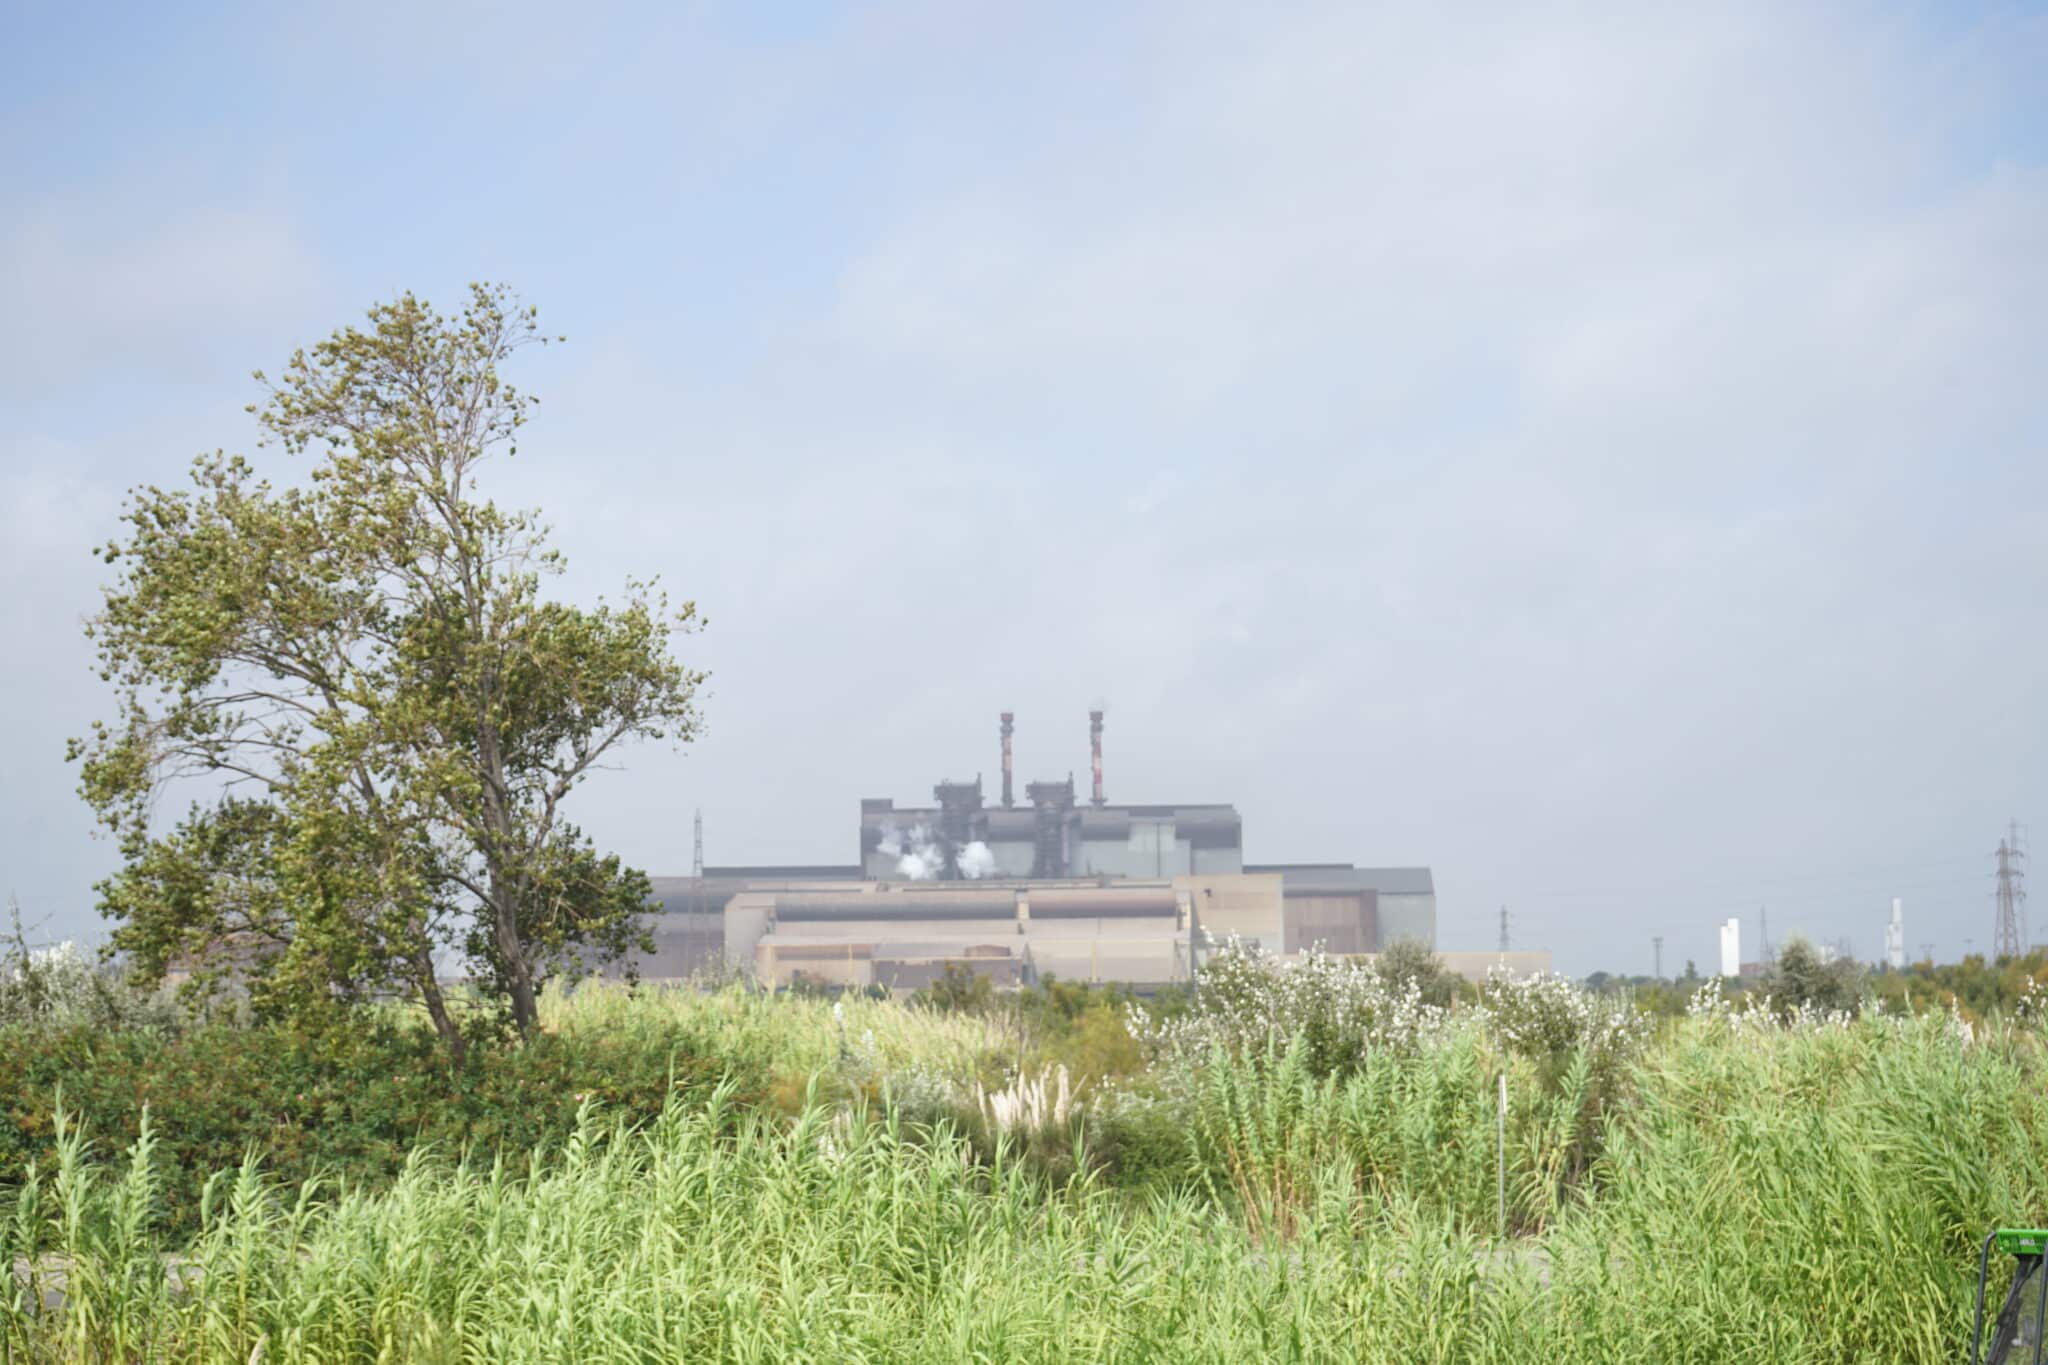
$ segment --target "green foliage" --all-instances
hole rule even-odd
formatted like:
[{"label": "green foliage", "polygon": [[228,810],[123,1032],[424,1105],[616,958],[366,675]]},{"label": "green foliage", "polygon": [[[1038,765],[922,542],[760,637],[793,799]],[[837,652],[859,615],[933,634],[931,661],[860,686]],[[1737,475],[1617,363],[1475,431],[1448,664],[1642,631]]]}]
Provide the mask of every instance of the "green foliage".
[{"label": "green foliage", "polygon": [[[1552,1176],[1572,1098],[1542,1096],[1521,1056],[1510,1058],[1509,1194],[1516,1241],[1491,1246],[1494,1044],[1476,1017],[1407,1049],[1376,1049],[1347,1077],[1315,1077],[1301,1052],[1188,1068],[1198,1108],[1138,1099],[1113,1121],[1135,1147],[1181,1135],[1182,1166],[1215,1178],[1151,1184],[1138,1199],[1087,1164],[1060,1180],[944,1126],[912,1126],[870,1103],[815,1100],[792,1119],[748,1107],[735,1091],[692,1088],[632,1129],[591,1103],[532,1161],[440,1149],[413,1158],[378,1190],[296,1189],[254,1161],[231,1159],[201,1195],[199,1215],[167,1232],[182,1197],[165,1178],[175,1119],[157,1110],[128,1143],[88,1127],[112,1164],[93,1161],[74,1123],[0,1207],[0,1262],[22,1266],[0,1315],[8,1359],[250,1360],[1054,1359],[1542,1361],[1549,1365],[1798,1365],[1856,1361],[1944,1365],[1964,1355],[1981,1230],[2036,1220],[2048,1197],[2048,1074],[2032,1027],[1963,1032],[1942,1015],[1779,1026],[1768,1013],[1710,1011],[1675,1024],[1646,1052],[1627,1110],[1613,1116],[1598,1178],[1558,1195]],[[604,995],[573,1033],[669,1010],[696,1031],[829,1026],[832,1008]],[[931,1031],[931,1012],[847,1002],[851,1023]]]},{"label": "green foliage", "polygon": [[947,963],[938,978],[912,995],[913,1005],[948,1013],[986,1013],[995,1001],[993,985],[988,975],[976,972],[960,963]]},{"label": "green foliage", "polygon": [[1040,982],[1002,998],[1006,1025],[1015,1031],[1025,1067],[1065,1066],[1084,1094],[1107,1081],[1136,1074],[1144,1069],[1144,1052],[1129,1030],[1128,1019],[1137,998],[1119,986],[1062,981],[1049,975]]},{"label": "green foliage", "polygon": [[1230,1056],[1253,1059],[1299,1050],[1310,1073],[1320,1078],[1358,1070],[1373,1050],[1411,1046],[1441,1025],[1446,1009],[1423,1001],[1424,977],[1412,971],[1384,974],[1375,967],[1312,950],[1291,961],[1268,956],[1234,941],[1202,966],[1196,990],[1184,1008],[1142,1019],[1137,1030],[1141,1040],[1160,1056],[1199,1060],[1219,1049]]},{"label": "green foliage", "polygon": [[38,1028],[82,1026],[101,1031],[175,1029],[186,1015],[164,990],[139,986],[133,974],[110,965],[87,960],[69,941],[47,949],[29,949],[16,913],[13,939],[0,948],[0,1027]]},{"label": "green foliage", "polygon": [[[1430,1012],[1403,1033],[1372,1026],[1341,1068],[1322,1065],[1309,1038],[1220,1026],[1198,996],[1173,1020],[1200,1028],[1206,1051],[1165,1047],[1156,1065],[1064,1091],[1039,1050],[1141,1006],[1094,987],[1053,983],[968,1014],[866,999],[597,986],[547,994],[540,1038],[448,1068],[431,1035],[379,1008],[317,1041],[274,1026],[197,1025],[178,1035],[41,1027],[0,1035],[0,1096],[16,1097],[0,1135],[0,1263],[19,1267],[0,1306],[0,1359],[494,1359],[1244,1359],[1619,1362],[1952,1362],[1968,1336],[1977,1237],[1993,1225],[2037,1224],[2048,1205],[2048,1044],[2034,1013],[1973,1027],[1945,1007],[1917,1017],[1735,1006],[1710,994],[1654,1033],[1613,1013],[1627,1004],[1547,980],[1490,987],[1482,1007]],[[1308,1011],[1311,991],[1385,992],[1325,966],[1246,998]],[[1494,1242],[1497,1075],[1506,1072],[1507,1242]],[[1622,1056],[1625,1081],[1601,1104],[1601,1054]],[[61,1078],[68,1120],[48,1102]]]},{"label": "green foliage", "polygon": [[[420,1146],[516,1155],[561,1142],[573,1128],[577,1109],[586,1098],[600,1100],[620,1117],[646,1119],[660,1111],[671,1084],[701,1096],[728,1067],[695,1053],[681,1034],[539,1036],[524,1048],[477,1048],[451,1068],[433,1033],[383,1014],[317,1036],[280,1026],[199,1025],[176,1035],[130,1030],[107,1032],[80,1023],[58,1029],[0,1029],[0,1185],[19,1181],[31,1160],[49,1164],[57,1141],[60,1104],[102,1144],[124,1145],[140,1136],[145,1109],[155,1116],[165,1209],[175,1230],[190,1229],[206,1177],[259,1150],[267,1169],[295,1183],[317,1175],[351,1184],[388,1185]],[[757,1076],[740,1093],[759,1094]]]},{"label": "green foliage", "polygon": [[1397,939],[1373,959],[1373,969],[1391,991],[1404,994],[1411,991],[1422,1004],[1434,1007],[1446,1007],[1473,994],[1464,979],[1446,968],[1427,944],[1413,939]]},{"label": "green foliage", "polygon": [[1802,1009],[1853,1013],[1860,1009],[1864,992],[1863,971],[1854,960],[1843,956],[1827,962],[1809,941],[1796,935],[1786,941],[1759,984],[1760,992],[1780,1010],[1789,1014]]},{"label": "green foliage", "polygon": [[1953,964],[1914,963],[1901,970],[1879,969],[1867,978],[1871,994],[1890,1011],[1955,1009],[1972,1021],[2038,1006],[2038,998],[2048,977],[2048,950],[2036,950],[2019,958],[2005,957],[1990,961],[1975,953]]},{"label": "green foliage", "polygon": [[[537,513],[504,511],[478,493],[478,474],[495,455],[510,454],[533,403],[501,374],[516,352],[546,338],[502,288],[475,287],[461,314],[447,318],[408,294],[290,360],[258,415],[269,437],[315,462],[306,485],[274,489],[245,458],[214,454],[195,460],[190,490],[138,487],[129,496],[124,537],[103,551],[118,575],[90,626],[104,678],[118,688],[118,714],[72,745],[84,796],[121,842],[126,866],[102,887],[104,911],[120,922],[113,941],[147,975],[183,962],[248,982],[254,1007],[271,1017],[322,1016],[392,990],[422,1001],[453,1054],[467,1036],[435,978],[435,952],[460,949],[484,998],[530,1035],[544,981],[641,943],[647,878],[597,850],[563,817],[563,802],[622,742],[695,737],[699,675],[670,657],[670,635],[697,626],[693,605],[674,610],[652,586],[631,583],[622,602],[580,608],[542,598],[542,575],[561,571]],[[220,784],[168,831],[153,822],[155,792],[177,777]]]}]

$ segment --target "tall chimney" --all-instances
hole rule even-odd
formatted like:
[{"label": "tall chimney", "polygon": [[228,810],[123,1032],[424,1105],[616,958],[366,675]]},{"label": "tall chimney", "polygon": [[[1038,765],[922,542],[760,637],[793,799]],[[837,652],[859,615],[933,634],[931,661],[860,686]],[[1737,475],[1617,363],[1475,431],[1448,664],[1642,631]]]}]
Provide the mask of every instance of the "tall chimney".
[{"label": "tall chimney", "polygon": [[1014,727],[1014,713],[1006,711],[1001,713],[1001,804],[1006,810],[1013,807],[1013,784],[1012,739]]},{"label": "tall chimney", "polygon": [[1103,710],[1090,710],[1090,728],[1092,775],[1092,803],[1098,807],[1105,805],[1102,756]]}]

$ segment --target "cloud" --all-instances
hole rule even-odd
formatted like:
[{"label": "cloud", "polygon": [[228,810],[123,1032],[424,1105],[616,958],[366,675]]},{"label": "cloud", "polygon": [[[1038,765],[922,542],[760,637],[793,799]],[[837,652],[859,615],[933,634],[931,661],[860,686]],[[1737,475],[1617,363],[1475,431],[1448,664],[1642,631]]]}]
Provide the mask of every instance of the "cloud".
[{"label": "cloud", "polygon": [[29,195],[18,201],[0,237],[0,310],[11,320],[0,350],[0,393],[26,397],[76,385],[133,383],[142,378],[178,380],[212,376],[219,353],[300,312],[317,293],[318,261],[285,216],[252,205],[160,203],[153,185],[130,185],[96,195]]}]

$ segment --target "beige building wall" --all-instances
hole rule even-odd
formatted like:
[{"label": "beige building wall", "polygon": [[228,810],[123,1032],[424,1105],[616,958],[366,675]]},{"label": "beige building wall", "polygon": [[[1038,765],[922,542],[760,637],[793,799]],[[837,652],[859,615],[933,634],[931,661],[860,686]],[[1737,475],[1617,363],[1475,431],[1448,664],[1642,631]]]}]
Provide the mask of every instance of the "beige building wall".
[{"label": "beige building wall", "polygon": [[1182,876],[1173,879],[1175,890],[1183,895],[1192,912],[1193,920],[1206,934],[1200,949],[1207,951],[1210,937],[1219,948],[1234,934],[1248,942],[1256,942],[1266,953],[1282,953],[1285,939],[1281,875],[1270,873],[1235,873]]},{"label": "beige building wall", "polygon": [[1439,951],[1434,955],[1447,969],[1476,984],[1484,985],[1490,971],[1498,967],[1517,978],[1549,974],[1552,970],[1552,954],[1546,950],[1502,952],[1495,951]]},{"label": "beige building wall", "polygon": [[[1324,918],[1354,923],[1362,913],[1353,897],[1285,899],[1279,873],[1218,873],[1109,882],[815,883],[798,889],[750,889],[733,896],[724,910],[725,948],[728,962],[753,971],[764,984],[787,985],[794,972],[854,988],[881,979],[880,960],[938,962],[998,951],[1016,966],[1065,980],[1156,986],[1187,980],[1194,965],[1234,936],[1278,956],[1302,945],[1289,943],[1289,923],[1302,910],[1322,911]],[[1452,970],[1479,981],[1501,955],[1440,954]],[[1518,973],[1548,969],[1548,954],[1509,954],[1506,965]]]},{"label": "beige building wall", "polygon": [[756,979],[773,988],[788,987],[800,972],[806,978],[823,984],[852,989],[864,988],[874,980],[873,944],[848,942],[841,944],[816,943],[790,944],[771,938],[758,943],[753,968]]}]

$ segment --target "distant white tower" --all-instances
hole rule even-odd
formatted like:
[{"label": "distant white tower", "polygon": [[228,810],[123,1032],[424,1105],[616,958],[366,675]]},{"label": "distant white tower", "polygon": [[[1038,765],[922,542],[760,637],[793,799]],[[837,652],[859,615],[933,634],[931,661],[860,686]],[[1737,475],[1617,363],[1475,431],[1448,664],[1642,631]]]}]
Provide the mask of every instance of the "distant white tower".
[{"label": "distant white tower", "polygon": [[1740,937],[1740,918],[1730,917],[1720,928],[1721,977],[1733,979],[1740,976],[1741,968]]},{"label": "distant white tower", "polygon": [[1894,970],[1904,969],[1906,960],[1903,933],[1902,900],[1896,897],[1892,899],[1890,919],[1885,929],[1885,950],[1887,963]]}]

